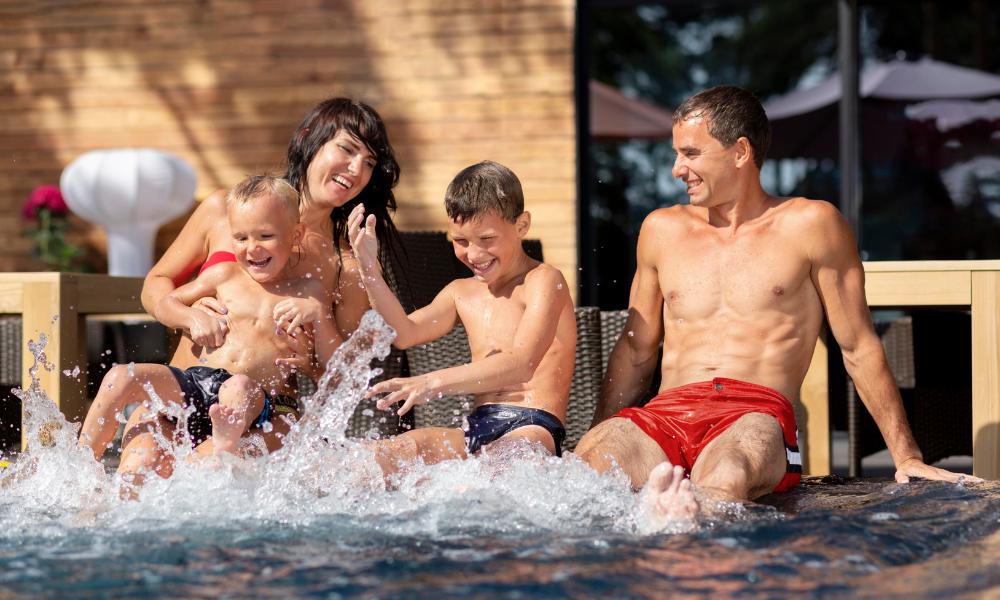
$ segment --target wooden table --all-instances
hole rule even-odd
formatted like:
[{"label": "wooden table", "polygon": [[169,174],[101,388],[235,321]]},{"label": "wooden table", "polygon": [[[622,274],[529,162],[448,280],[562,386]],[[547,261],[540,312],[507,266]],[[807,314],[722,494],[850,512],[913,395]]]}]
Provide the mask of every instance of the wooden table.
[{"label": "wooden table", "polygon": [[[972,345],[972,437],[974,446],[973,463],[974,474],[989,479],[1000,479],[1000,260],[976,261],[893,261],[864,263],[866,278],[865,290],[869,306],[876,308],[953,307],[971,309]],[[800,393],[800,399],[808,416],[805,430],[806,474],[821,475],[830,473],[830,435],[826,339],[821,336]]]},{"label": "wooden table", "polygon": [[[38,376],[42,387],[70,420],[82,421],[86,407],[86,333],[85,320],[88,315],[145,315],[139,299],[143,279],[136,277],[112,277],[107,275],[44,272],[40,273],[0,273],[0,313],[20,314],[22,318],[22,387],[27,388],[31,382],[29,372],[35,358],[27,347],[28,340],[38,340],[41,332],[49,339],[45,351],[47,359],[55,367],[50,371],[39,369]],[[76,366],[80,367],[82,376],[78,378],[63,376],[63,370],[71,370]]]}]

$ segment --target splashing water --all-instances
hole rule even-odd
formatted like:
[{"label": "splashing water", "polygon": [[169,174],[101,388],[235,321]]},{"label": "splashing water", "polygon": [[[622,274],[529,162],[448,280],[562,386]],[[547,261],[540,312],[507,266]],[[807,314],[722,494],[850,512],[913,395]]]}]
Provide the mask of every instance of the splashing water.
[{"label": "splashing water", "polygon": [[[495,595],[560,596],[599,593],[635,597],[673,592],[690,595],[745,594],[777,597],[858,591],[927,594],[1000,585],[1000,551],[1000,485],[972,489],[946,484],[810,483],[771,506],[734,510],[730,521],[711,523],[690,535],[642,537],[635,535],[636,498],[622,475],[600,476],[571,454],[560,460],[528,447],[508,447],[464,460],[408,469],[387,492],[368,442],[349,439],[343,433],[374,372],[370,359],[386,355],[394,332],[370,312],[350,339],[334,354],[315,394],[302,399],[305,411],[278,451],[266,455],[260,436],[249,437],[259,456],[241,460],[226,454],[199,463],[186,460],[192,451],[184,426],[175,437],[158,432],[157,445],[177,458],[172,478],[148,477],[135,502],[119,499],[120,478],[107,472],[76,440],[77,425],[67,422],[37,384],[37,368],[45,368],[44,338],[30,348],[35,357],[30,389],[17,392],[23,403],[28,448],[0,477],[0,586],[31,595],[89,594],[72,586],[86,581],[95,595],[196,595],[204,585],[209,595],[313,595],[366,594],[387,596],[468,594],[469,589]],[[184,422],[189,412],[147,391],[146,406]],[[965,567],[939,558],[947,554],[965,557]],[[929,582],[925,563],[942,578]],[[894,568],[912,577],[893,577]]]}]

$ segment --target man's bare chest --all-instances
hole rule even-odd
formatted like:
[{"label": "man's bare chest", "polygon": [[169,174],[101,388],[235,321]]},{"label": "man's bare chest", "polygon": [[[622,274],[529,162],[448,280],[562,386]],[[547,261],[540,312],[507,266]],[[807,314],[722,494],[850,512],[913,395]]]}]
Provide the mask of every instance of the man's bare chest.
[{"label": "man's bare chest", "polygon": [[663,257],[658,266],[658,282],[663,295],[665,311],[676,318],[695,318],[711,316],[723,311],[749,316],[756,312],[790,308],[803,301],[803,296],[815,295],[810,276],[810,262],[793,247],[775,239],[770,242],[713,244],[707,243],[677,244],[672,252]]}]

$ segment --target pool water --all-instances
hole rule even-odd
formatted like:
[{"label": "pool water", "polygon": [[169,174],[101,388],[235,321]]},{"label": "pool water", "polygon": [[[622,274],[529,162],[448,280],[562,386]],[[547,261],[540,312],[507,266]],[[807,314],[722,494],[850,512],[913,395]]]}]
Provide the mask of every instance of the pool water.
[{"label": "pool water", "polygon": [[571,455],[565,460],[544,456],[529,447],[411,470],[386,491],[367,448],[342,436],[347,420],[370,374],[366,366],[371,355],[386,352],[390,337],[375,319],[366,318],[359,337],[371,350],[346,349],[335,357],[345,376],[321,382],[320,391],[307,401],[307,417],[279,453],[243,461],[226,458],[197,466],[181,460],[171,480],[150,479],[136,502],[118,500],[120,480],[76,446],[74,430],[37,388],[24,393],[30,449],[0,473],[0,597],[429,597],[776,597],[1000,597],[1000,484],[897,483],[876,480],[810,479],[793,492],[765,497],[761,506],[725,506],[724,517],[700,523],[697,529],[646,536],[636,533],[636,498],[621,475],[599,476]]}]

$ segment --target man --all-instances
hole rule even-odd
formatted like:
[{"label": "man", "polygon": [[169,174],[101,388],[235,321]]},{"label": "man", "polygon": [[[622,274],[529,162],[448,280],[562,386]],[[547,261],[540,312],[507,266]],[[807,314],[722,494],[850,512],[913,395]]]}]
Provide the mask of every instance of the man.
[{"label": "man", "polygon": [[[686,472],[706,497],[743,502],[797,485],[801,470],[791,398],[795,397],[805,376],[825,313],[851,376],[884,437],[897,468],[896,481],[905,482],[912,476],[956,481],[958,475],[926,465],[910,431],[896,386],[872,324],[864,293],[864,273],[849,225],[828,202],[768,196],[758,178],[770,141],[770,126],[760,102],[749,92],[733,86],[721,86],[700,93],[685,101],[674,114],[673,141],[677,156],[672,173],[686,184],[691,203],[652,211],[641,228],[626,331],[613,350],[592,429],[581,441],[576,452],[600,472],[618,463],[637,488],[647,483],[643,503],[653,518],[692,517],[699,509],[687,481],[679,481]],[[643,408],[633,408],[648,386],[662,339],[661,393]]]}]

